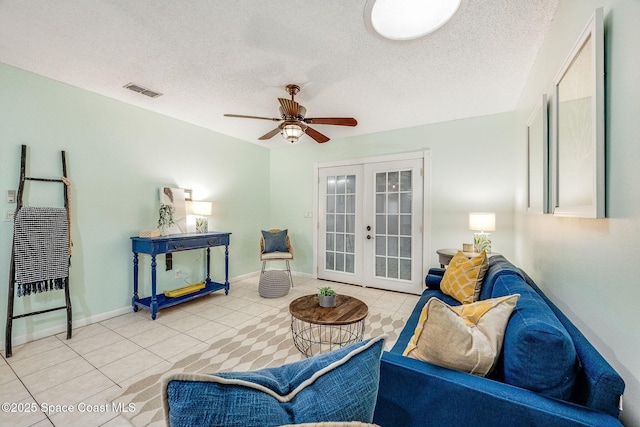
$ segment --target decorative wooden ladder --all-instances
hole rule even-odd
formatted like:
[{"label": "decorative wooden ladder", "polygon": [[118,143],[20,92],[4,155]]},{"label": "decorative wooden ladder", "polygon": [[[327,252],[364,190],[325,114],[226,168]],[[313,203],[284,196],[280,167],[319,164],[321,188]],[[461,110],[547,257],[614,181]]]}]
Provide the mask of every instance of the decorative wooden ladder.
[{"label": "decorative wooden ladder", "polygon": [[[14,233],[9,273],[9,283],[8,302],[5,343],[6,357],[12,357],[12,332],[13,320],[21,318],[45,313],[58,310],[66,309],[67,317],[67,339],[72,338],[72,309],[69,290],[69,277],[64,278],[65,305],[57,307],[15,315],[14,314],[14,305],[16,274],[16,269],[15,250],[16,242]],[[17,204],[16,211],[16,216],[22,207],[23,201],[22,202],[25,181],[35,181],[51,183],[62,183],[63,187],[64,207],[67,211],[67,217],[69,214],[69,190],[67,184],[67,179],[66,156],[65,151],[61,151],[62,173],[62,178],[56,179],[29,177],[25,176],[27,146],[22,144],[21,153],[20,180],[16,200]]]}]

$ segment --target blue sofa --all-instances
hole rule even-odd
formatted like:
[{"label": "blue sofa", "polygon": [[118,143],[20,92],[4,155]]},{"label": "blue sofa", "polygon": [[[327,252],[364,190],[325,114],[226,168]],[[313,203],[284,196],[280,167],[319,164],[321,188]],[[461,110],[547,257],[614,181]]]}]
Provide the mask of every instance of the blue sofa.
[{"label": "blue sofa", "polygon": [[425,280],[427,286],[393,348],[382,355],[380,383],[373,422],[384,427],[435,426],[620,426],[618,418],[625,382],[572,323],[544,294],[525,273],[508,262],[503,256],[495,255],[489,259],[489,267],[483,282],[480,299],[493,298],[517,293],[521,295],[507,325],[501,355],[493,372],[485,378],[438,366],[402,355],[413,334],[423,307],[431,297],[436,297],[451,305],[460,304],[438,289],[445,269],[432,268]]}]

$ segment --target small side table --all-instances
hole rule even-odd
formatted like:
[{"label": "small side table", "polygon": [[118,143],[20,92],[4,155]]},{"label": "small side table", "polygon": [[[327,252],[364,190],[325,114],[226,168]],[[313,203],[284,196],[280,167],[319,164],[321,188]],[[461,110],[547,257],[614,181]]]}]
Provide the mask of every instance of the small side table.
[{"label": "small side table", "polygon": [[[445,249],[438,249],[437,252],[441,268],[443,268],[449,264],[451,260],[456,254],[460,249],[447,248]],[[463,253],[467,258],[471,258],[480,254],[476,252],[463,252]],[[486,255],[489,257],[499,254],[495,252],[492,252]]]},{"label": "small side table", "polygon": [[339,348],[351,343],[362,341],[365,328],[365,319],[368,314],[368,306],[360,300],[346,295],[337,294],[335,307],[320,307],[318,294],[300,297],[291,302],[289,308],[291,315],[291,327],[293,340],[297,349],[307,357]]}]

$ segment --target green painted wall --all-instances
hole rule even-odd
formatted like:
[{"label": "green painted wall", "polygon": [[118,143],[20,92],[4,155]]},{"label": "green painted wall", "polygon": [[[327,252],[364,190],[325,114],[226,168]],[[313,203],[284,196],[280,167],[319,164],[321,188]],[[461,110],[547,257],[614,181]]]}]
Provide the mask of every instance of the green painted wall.
[{"label": "green painted wall", "polygon": [[[155,228],[159,204],[158,187],[168,186],[194,189],[194,199],[213,201],[210,230],[232,231],[230,254],[230,276],[240,276],[258,270],[257,243],[260,228],[269,226],[269,211],[255,206],[269,206],[269,151],[264,148],[132,106],[11,67],[0,63],[0,213],[16,207],[6,203],[6,190],[18,188],[20,144],[28,145],[28,174],[45,177],[60,177],[60,150],[67,150],[69,176],[72,182],[72,228],[73,246],[71,289],[75,326],[104,318],[129,306],[132,289],[132,261],[130,237],[145,229]],[[201,280],[204,269],[203,250],[174,254],[174,271],[180,268],[183,277],[176,279],[173,271],[163,272],[164,260],[159,257],[159,290],[171,289]],[[17,340],[38,337],[64,324],[64,311],[15,320],[13,337]],[[0,221],[0,293],[4,302],[0,305],[0,318],[5,326],[8,269],[13,228],[11,222]],[[35,205],[62,204],[62,196],[55,184],[29,183],[24,204]],[[53,306],[63,300],[62,290],[16,300],[16,313]],[[223,277],[223,249],[216,248],[212,250],[213,276],[219,280]],[[149,256],[141,256],[142,295],[150,294]]]},{"label": "green painted wall", "polygon": [[638,78],[640,59],[638,52],[640,4],[637,0],[562,0],[522,94],[516,115],[519,131],[517,162],[520,170],[524,168],[525,151],[524,130],[526,121],[533,110],[535,103],[543,93],[551,94],[553,81],[570,51],[597,7],[603,7],[605,28],[606,118],[606,219],[582,219],[560,218],[549,215],[531,215],[524,213],[524,176],[517,175],[515,246],[518,262],[573,321],[623,377],[626,383],[625,406],[621,419],[625,425],[640,425],[640,409],[636,403],[640,401],[640,341],[637,329],[640,265],[637,258],[640,251],[640,200],[637,189],[640,178],[640,149],[637,120],[640,115],[640,84]]},{"label": "green painted wall", "polygon": [[[417,151],[431,152],[430,197],[431,208],[427,213],[431,219],[431,229],[427,230],[426,237],[430,242],[431,250],[425,255],[429,266],[439,266],[435,250],[439,248],[462,248],[462,243],[473,242],[473,232],[468,230],[468,213],[474,211],[496,211],[496,230],[493,234],[493,250],[509,256],[513,254],[513,204],[515,164],[507,159],[514,159],[516,134],[512,113],[495,115],[427,125],[356,137],[332,140],[325,144],[305,143],[271,150],[271,216],[273,224],[290,230],[296,253],[294,267],[296,271],[313,274],[313,228],[318,218],[304,218],[304,212],[313,212],[314,185],[313,181],[314,163],[330,162]],[[330,135],[330,126],[320,129]]]},{"label": "green painted wall", "polygon": [[[192,187],[202,193],[197,197],[215,202],[211,228],[233,232],[231,250],[231,276],[238,276],[259,270],[256,251],[260,228],[289,228],[297,256],[292,267],[299,272],[312,275],[313,229],[316,219],[304,218],[304,213],[313,211],[313,164],[422,150],[431,151],[430,246],[428,264],[437,265],[435,249],[468,243],[467,216],[469,211],[496,211],[498,228],[493,234],[494,249],[524,268],[571,319],[627,381],[626,408],[621,418],[626,425],[640,425],[640,410],[628,403],[640,401],[640,346],[635,319],[639,300],[640,204],[635,188],[640,180],[640,147],[635,117],[640,116],[640,85],[637,78],[640,5],[636,0],[562,0],[515,111],[351,138],[337,139],[323,145],[308,143],[269,150],[0,64],[0,191],[17,188],[19,144],[29,144],[31,170],[56,176],[58,150],[65,149],[69,154],[70,176],[73,181],[74,249],[72,283],[75,319],[98,319],[128,307],[131,290],[129,236],[155,225],[158,186]],[[524,214],[525,168],[524,128],[535,103],[543,93],[550,93],[553,79],[596,7],[604,6],[606,32],[607,220],[574,219]],[[16,321],[15,335],[30,337],[64,323],[58,315]],[[11,240],[11,223],[0,221],[0,277],[6,278]],[[187,273],[196,274],[203,260],[196,254],[175,260]],[[20,308],[50,304],[52,295],[44,294],[30,300],[20,300]],[[161,276],[161,288],[178,287],[171,274]],[[0,213],[11,206],[0,196]],[[6,294],[7,284],[0,279],[0,294]],[[6,304],[0,304],[0,318],[5,317]]]}]

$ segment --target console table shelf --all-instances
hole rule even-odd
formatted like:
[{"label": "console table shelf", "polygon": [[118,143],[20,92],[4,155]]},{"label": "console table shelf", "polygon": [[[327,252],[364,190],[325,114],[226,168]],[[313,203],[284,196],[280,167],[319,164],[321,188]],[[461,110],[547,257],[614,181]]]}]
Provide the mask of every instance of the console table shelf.
[{"label": "console table shelf", "polygon": [[[150,238],[132,237],[133,265],[133,288],[132,307],[135,312],[140,307],[149,309],[152,317],[155,321],[158,310],[185,302],[224,289],[227,295],[229,291],[228,268],[228,249],[230,241],[230,233],[224,232],[211,232],[207,233],[190,233]],[[175,297],[167,297],[162,293],[157,296],[156,281],[156,255],[161,254],[166,254],[174,252],[206,248],[207,257],[205,287],[195,292]],[[152,291],[151,296],[142,298],[138,297],[138,253],[151,255],[151,277]],[[210,277],[210,248],[216,246],[225,246],[225,284],[212,281]]]}]

